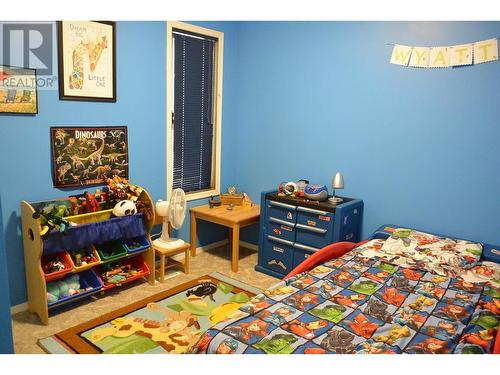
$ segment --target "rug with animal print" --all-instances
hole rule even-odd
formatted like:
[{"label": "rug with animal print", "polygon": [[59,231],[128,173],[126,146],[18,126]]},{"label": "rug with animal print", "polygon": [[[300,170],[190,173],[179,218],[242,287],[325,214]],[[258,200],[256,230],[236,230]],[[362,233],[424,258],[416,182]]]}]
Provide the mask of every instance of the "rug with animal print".
[{"label": "rug with animal print", "polygon": [[213,274],[204,276],[121,309],[39,341],[39,345],[48,353],[81,353],[126,354],[141,353],[145,354],[156,353],[183,353],[198,341],[201,335],[209,328],[223,321],[238,319],[245,314],[238,309],[252,299],[260,290],[219,274]]}]

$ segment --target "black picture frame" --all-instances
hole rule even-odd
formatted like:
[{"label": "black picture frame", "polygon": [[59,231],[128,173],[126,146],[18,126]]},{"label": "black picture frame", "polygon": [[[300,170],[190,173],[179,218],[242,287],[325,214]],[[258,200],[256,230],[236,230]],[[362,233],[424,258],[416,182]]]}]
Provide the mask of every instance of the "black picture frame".
[{"label": "black picture frame", "polygon": [[[4,67],[8,69],[7,70],[15,72],[16,70],[29,71],[33,71],[34,87],[34,95],[35,99],[34,106],[34,110],[28,111],[13,111],[14,104],[23,104],[24,92],[20,102],[13,102],[8,103],[7,100],[10,95],[8,91],[16,91],[14,94],[14,101],[16,100],[17,96],[17,91],[20,91],[18,83],[16,89],[8,90],[3,88],[3,83],[0,87],[0,115],[34,115],[38,114],[38,101],[37,78],[37,73],[36,69],[30,68],[19,67],[2,64],[0,64],[0,80],[4,82],[4,79],[8,80],[9,78],[4,75],[6,75]],[[3,95],[6,95],[4,100]],[[3,93],[5,90],[7,93]],[[13,103],[12,107],[10,104]],[[11,107],[9,111],[9,107]]]},{"label": "black picture frame", "polygon": [[[116,22],[110,21],[57,21],[58,39],[58,44],[59,88],[59,99],[62,100],[82,101],[101,102],[116,102],[117,98],[116,97]],[[64,45],[63,24],[69,22],[87,23],[90,26],[95,23],[108,25],[112,27],[112,46],[111,50],[112,54],[112,96],[94,96],[69,94],[65,92],[66,88],[66,83],[69,78],[69,73],[64,71],[64,53],[66,46]]]}]

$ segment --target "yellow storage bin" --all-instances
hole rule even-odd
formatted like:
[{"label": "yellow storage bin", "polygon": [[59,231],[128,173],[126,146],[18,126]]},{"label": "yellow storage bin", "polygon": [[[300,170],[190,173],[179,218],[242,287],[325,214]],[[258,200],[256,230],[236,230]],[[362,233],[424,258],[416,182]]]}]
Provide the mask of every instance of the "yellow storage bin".
[{"label": "yellow storage bin", "polygon": [[[68,251],[70,260],[75,272],[80,272],[91,268],[101,263],[101,259],[96,249],[93,245],[92,245],[85,248]],[[94,261],[89,262],[85,265],[77,266],[76,255],[77,252],[86,252],[91,253],[93,258],[94,258]]]},{"label": "yellow storage bin", "polygon": [[111,218],[112,214],[112,209],[107,209],[109,210],[105,210],[89,213],[65,217],[64,219],[72,223],[79,224],[86,224],[106,220]]}]

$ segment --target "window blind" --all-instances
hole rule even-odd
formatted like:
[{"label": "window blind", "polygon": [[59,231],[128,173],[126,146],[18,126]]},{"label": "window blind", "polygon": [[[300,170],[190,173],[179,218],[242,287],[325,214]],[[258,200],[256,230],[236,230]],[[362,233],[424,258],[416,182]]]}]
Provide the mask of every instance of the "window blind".
[{"label": "window blind", "polygon": [[174,64],[173,143],[173,188],[181,188],[186,192],[208,189],[212,188],[213,111],[214,48],[215,40],[198,36],[174,32]]}]

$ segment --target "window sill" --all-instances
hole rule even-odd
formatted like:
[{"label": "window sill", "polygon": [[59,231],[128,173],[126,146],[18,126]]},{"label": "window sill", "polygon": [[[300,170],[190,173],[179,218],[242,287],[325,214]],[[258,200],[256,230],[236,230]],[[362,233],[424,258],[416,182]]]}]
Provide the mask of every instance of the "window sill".
[{"label": "window sill", "polygon": [[213,189],[211,190],[207,190],[194,192],[190,193],[186,193],[186,199],[187,201],[191,201],[200,199],[209,198],[212,196],[218,195],[220,194],[218,190],[217,189]]}]

